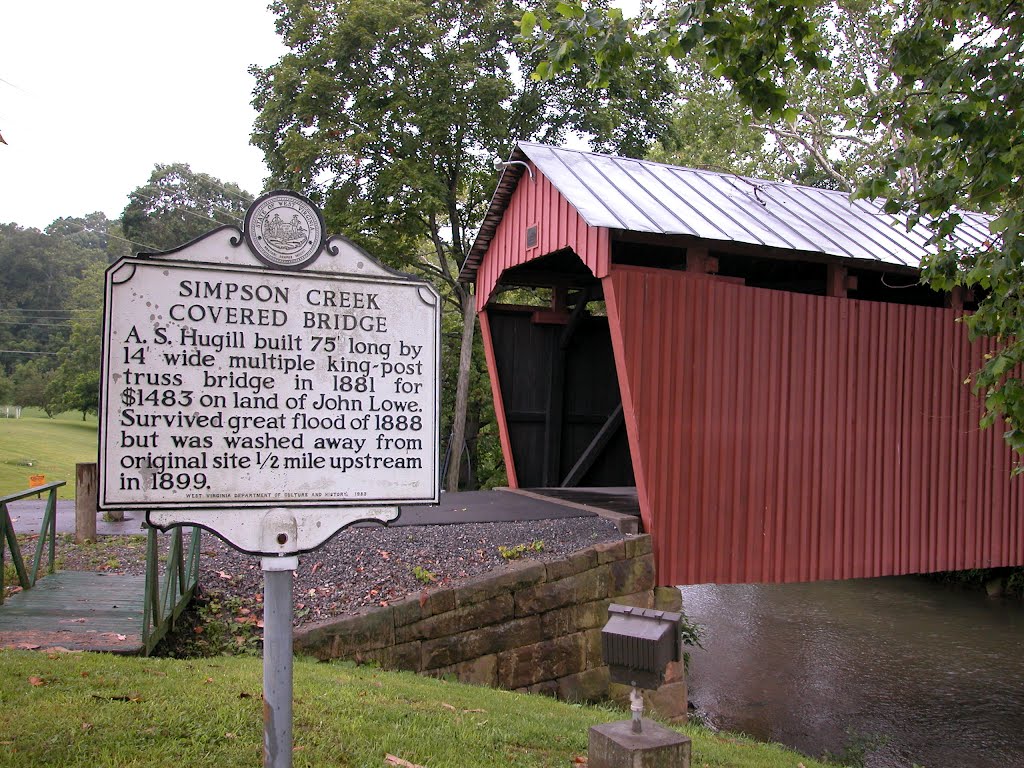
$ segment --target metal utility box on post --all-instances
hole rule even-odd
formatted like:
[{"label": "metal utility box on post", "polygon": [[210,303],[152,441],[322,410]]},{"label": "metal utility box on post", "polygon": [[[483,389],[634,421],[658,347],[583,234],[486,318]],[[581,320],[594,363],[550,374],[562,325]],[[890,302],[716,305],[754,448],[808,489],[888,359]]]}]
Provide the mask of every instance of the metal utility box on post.
[{"label": "metal utility box on post", "polygon": [[679,659],[681,650],[680,631],[681,614],[612,604],[609,608],[609,621],[601,632],[603,662],[609,665],[610,678],[612,682],[650,689],[657,688],[661,683],[664,672],[668,664]]},{"label": "metal utility box on post", "polygon": [[610,680],[633,686],[631,698],[632,721],[620,721],[591,727],[589,738],[589,763],[592,768],[689,768],[691,747],[690,739],[653,721],[642,719],[643,700],[637,688],[655,689],[661,684],[666,668],[681,657],[681,614],[612,604],[609,608],[609,619],[601,634],[603,660],[609,667]]}]

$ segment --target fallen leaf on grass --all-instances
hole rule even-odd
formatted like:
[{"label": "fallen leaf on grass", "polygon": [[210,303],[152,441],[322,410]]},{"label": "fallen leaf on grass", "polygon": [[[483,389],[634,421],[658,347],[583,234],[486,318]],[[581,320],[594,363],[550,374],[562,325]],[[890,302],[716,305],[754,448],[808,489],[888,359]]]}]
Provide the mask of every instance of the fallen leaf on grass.
[{"label": "fallen leaf on grass", "polygon": [[42,678],[35,676],[29,676],[28,681],[33,687],[37,687],[45,685],[46,681]]},{"label": "fallen leaf on grass", "polygon": [[486,713],[486,710],[482,709],[464,709],[460,710],[453,706],[449,704],[442,702],[442,706],[447,709],[454,712],[471,713]]},{"label": "fallen leaf on grass", "polygon": [[425,768],[424,766],[415,764],[391,754],[386,754],[385,761],[388,765],[399,766],[402,768]]},{"label": "fallen leaf on grass", "polygon": [[578,756],[573,759],[573,764],[578,765],[587,765],[589,761],[587,756]]},{"label": "fallen leaf on grass", "polygon": [[124,695],[105,697],[93,693],[92,698],[103,701],[112,701],[136,703],[142,702],[141,696],[135,695]]},{"label": "fallen leaf on grass", "polygon": [[210,677],[206,677],[204,681],[204,684],[210,684],[214,682],[214,678]]},{"label": "fallen leaf on grass", "polygon": [[83,731],[87,731],[93,728],[93,724],[86,722],[82,722],[81,724],[81,728]]}]

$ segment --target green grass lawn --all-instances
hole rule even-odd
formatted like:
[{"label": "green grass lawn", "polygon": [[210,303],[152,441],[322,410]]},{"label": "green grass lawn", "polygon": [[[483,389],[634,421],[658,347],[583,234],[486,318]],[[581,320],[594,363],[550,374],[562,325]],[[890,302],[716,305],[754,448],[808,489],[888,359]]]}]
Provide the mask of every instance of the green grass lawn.
[{"label": "green grass lawn", "polygon": [[41,474],[46,476],[46,481],[66,480],[68,484],[58,490],[59,499],[74,499],[75,464],[81,462],[95,462],[97,457],[97,420],[93,415],[83,422],[80,413],[65,413],[50,419],[41,410],[25,408],[20,419],[0,418],[0,496],[28,489],[30,475]]},{"label": "green grass lawn", "polygon": [[[0,764],[14,768],[48,766],[180,768],[185,765],[250,768],[261,764],[262,735],[261,660],[233,656],[187,661],[119,657],[107,655],[1,651],[0,656]],[[294,766],[383,767],[388,754],[427,768],[485,768],[570,767],[587,752],[588,727],[601,722],[626,719],[628,713],[602,708],[561,703],[545,697],[523,695],[339,663],[326,664],[297,658],[294,671]],[[683,729],[693,740],[692,768],[822,768],[823,764],[777,746],[688,726]]]}]

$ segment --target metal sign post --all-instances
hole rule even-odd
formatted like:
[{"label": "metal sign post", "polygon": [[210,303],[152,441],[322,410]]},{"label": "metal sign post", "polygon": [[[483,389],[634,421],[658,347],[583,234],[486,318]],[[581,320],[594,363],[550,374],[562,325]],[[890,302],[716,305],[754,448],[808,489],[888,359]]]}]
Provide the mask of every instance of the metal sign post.
[{"label": "metal sign post", "polygon": [[293,556],[280,558],[264,557],[261,561],[264,578],[264,655],[263,659],[264,703],[264,767],[269,768],[292,768],[292,707],[293,695],[292,644],[292,618],[293,612],[292,595],[293,575],[298,565],[298,557]]},{"label": "metal sign post", "polygon": [[260,556],[265,579],[264,632],[265,766],[279,768],[291,765],[291,585],[298,554],[314,550],[348,525],[362,520],[386,523],[399,515],[398,504],[436,504],[439,498],[438,443],[439,419],[440,297],[428,282],[389,270],[343,237],[325,237],[322,215],[306,198],[291,192],[271,192],[256,200],[245,215],[244,231],[224,226],[174,251],[119,259],[106,272],[100,407],[99,509],[145,509],[148,524],[161,529],[194,524],[212,531],[240,551]]}]

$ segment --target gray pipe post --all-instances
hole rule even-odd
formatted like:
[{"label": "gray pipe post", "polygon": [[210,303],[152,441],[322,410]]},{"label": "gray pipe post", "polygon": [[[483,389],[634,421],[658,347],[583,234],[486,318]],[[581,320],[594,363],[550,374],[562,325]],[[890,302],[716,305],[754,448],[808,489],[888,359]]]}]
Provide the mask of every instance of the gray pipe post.
[{"label": "gray pipe post", "polygon": [[293,697],[292,594],[293,576],[298,564],[297,556],[263,557],[261,563],[264,576],[264,637],[263,660],[264,741],[264,768],[292,768],[292,709]]}]

